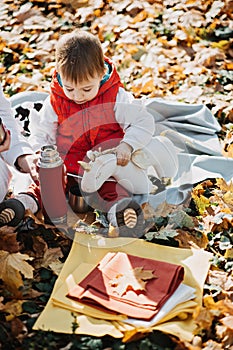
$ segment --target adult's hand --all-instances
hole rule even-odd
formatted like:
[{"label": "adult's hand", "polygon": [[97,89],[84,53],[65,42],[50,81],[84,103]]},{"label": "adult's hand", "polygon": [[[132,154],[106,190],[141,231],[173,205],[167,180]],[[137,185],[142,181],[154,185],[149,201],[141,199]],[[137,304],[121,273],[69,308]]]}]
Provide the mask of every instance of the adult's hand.
[{"label": "adult's hand", "polygon": [[9,150],[10,146],[11,138],[10,133],[7,129],[6,131],[6,137],[4,143],[0,145],[0,153],[4,151],[5,151]]},{"label": "adult's hand", "polygon": [[37,164],[39,156],[39,154],[31,154],[29,155],[22,155],[17,158],[17,167],[21,172],[25,173],[29,173],[34,181],[37,182],[39,179],[39,177],[37,169]]}]

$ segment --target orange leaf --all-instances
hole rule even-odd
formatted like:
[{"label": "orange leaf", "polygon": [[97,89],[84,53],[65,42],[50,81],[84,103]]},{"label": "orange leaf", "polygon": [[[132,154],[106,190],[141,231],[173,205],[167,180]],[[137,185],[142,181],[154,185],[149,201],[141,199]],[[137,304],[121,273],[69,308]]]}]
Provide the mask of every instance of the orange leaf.
[{"label": "orange leaf", "polygon": [[148,16],[148,13],[144,10],[143,10],[137,14],[132,21],[132,23],[135,23],[133,24],[144,21]]}]

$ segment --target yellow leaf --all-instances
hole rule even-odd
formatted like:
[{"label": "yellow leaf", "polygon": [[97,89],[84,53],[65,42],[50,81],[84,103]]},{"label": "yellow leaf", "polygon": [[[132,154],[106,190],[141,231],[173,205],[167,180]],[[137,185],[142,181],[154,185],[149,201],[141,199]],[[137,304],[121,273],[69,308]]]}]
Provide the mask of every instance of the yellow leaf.
[{"label": "yellow leaf", "polygon": [[133,92],[137,92],[139,89],[141,92],[146,94],[151,92],[155,90],[155,85],[153,80],[150,76],[146,75],[141,78],[137,79],[134,86],[132,86],[132,90]]},{"label": "yellow leaf", "polygon": [[192,194],[192,197],[194,201],[197,208],[197,209],[201,215],[204,214],[205,211],[207,207],[209,207],[211,204],[209,200],[209,199],[202,195],[199,196],[199,197],[196,195]]},{"label": "yellow leaf", "polygon": [[131,46],[130,43],[127,47],[127,51],[132,55],[133,55],[138,52],[138,48],[137,45],[132,44]]},{"label": "yellow leaf", "polygon": [[9,252],[1,250],[0,253],[0,267],[1,265],[0,273],[0,277],[6,285],[10,291],[16,294],[18,290],[23,284],[22,277],[21,273],[27,278],[33,278],[33,267],[24,260],[33,260],[28,255],[19,253],[14,253],[10,254]]},{"label": "yellow leaf", "polygon": [[203,297],[203,301],[205,308],[206,308],[211,311],[212,315],[221,315],[219,314],[228,315],[232,315],[233,309],[232,303],[230,299],[226,297],[224,298],[226,299],[222,299],[216,302],[215,301],[212,296],[208,295]]},{"label": "yellow leaf", "polygon": [[8,302],[5,304],[4,311],[5,312],[9,315],[6,316],[6,320],[7,322],[11,321],[14,317],[19,316],[22,312],[22,303],[25,301],[21,300],[15,300]]},{"label": "yellow leaf", "polygon": [[211,187],[213,186],[213,182],[210,181],[210,180],[206,180],[204,181],[193,188],[192,193],[193,194],[198,196],[202,194],[204,194],[206,188]]},{"label": "yellow leaf", "polygon": [[229,48],[230,44],[228,40],[222,40],[218,42],[213,42],[211,45],[212,47],[221,49],[225,50]]},{"label": "yellow leaf", "polygon": [[124,338],[123,336],[122,340],[124,343],[131,341],[130,342],[134,341],[135,342],[145,337],[146,334],[151,332],[150,331],[149,328],[140,328],[139,327],[132,329],[128,330],[124,330]]},{"label": "yellow leaf", "polygon": [[233,192],[228,191],[228,192],[224,194],[222,198],[223,198],[223,201],[228,205],[233,206]]},{"label": "yellow leaf", "polygon": [[223,178],[217,178],[216,180],[216,184],[220,189],[221,190],[225,192],[231,191],[232,193],[233,191],[233,184],[231,180],[228,184]]},{"label": "yellow leaf", "polygon": [[229,248],[231,249],[227,249],[224,255],[224,258],[229,259],[233,259],[233,248]]},{"label": "yellow leaf", "polygon": [[216,309],[217,307],[216,308],[216,303],[211,295],[207,295],[203,297],[204,306],[209,309]]}]

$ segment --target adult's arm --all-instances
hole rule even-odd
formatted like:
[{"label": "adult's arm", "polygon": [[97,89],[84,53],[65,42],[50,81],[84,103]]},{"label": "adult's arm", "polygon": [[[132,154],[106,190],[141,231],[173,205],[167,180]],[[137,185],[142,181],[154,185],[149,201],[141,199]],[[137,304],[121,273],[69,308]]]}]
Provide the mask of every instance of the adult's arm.
[{"label": "adult's arm", "polygon": [[34,117],[31,121],[30,128],[31,135],[30,133],[29,141],[35,152],[39,151],[42,146],[50,144],[56,144],[57,119],[57,116],[50,102],[50,96],[48,96],[43,103],[43,106],[40,111],[41,112],[35,113]]},{"label": "adult's arm", "polygon": [[11,142],[9,150],[2,152],[1,156],[9,165],[14,166],[15,163],[18,157],[24,154],[32,154],[33,151],[25,137],[21,134],[20,129],[13,115],[10,102],[5,96],[3,92],[2,86],[0,84],[0,116],[2,119],[3,123],[8,130],[10,130],[11,136]]}]

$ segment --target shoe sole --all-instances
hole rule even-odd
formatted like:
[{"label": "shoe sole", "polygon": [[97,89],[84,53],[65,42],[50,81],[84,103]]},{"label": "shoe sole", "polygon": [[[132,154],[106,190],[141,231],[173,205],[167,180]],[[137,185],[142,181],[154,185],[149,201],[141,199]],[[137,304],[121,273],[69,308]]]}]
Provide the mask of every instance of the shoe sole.
[{"label": "shoe sole", "polygon": [[141,206],[136,202],[129,198],[127,198],[118,203],[116,209],[116,218],[119,231],[119,235],[122,237],[136,237],[138,238],[144,235],[145,224],[143,212]]},{"label": "shoe sole", "polygon": [[0,215],[4,210],[9,209],[11,209],[14,213],[15,214],[13,218],[9,222],[5,223],[0,223],[0,227],[5,226],[10,226],[15,227],[21,222],[24,217],[25,211],[25,209],[23,205],[19,200],[13,198],[4,201],[1,203],[0,204]]}]

